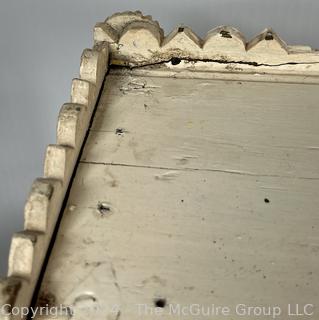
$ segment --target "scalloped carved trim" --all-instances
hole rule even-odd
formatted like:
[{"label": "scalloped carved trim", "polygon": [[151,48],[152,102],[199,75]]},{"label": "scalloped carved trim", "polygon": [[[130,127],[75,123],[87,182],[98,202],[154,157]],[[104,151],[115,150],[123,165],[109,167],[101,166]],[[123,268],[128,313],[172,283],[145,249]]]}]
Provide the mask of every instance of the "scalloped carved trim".
[{"label": "scalloped carved trim", "polygon": [[114,14],[105,21],[96,25],[94,31],[95,44],[93,49],[84,49],[81,59],[79,78],[72,80],[71,97],[70,102],[63,105],[59,115],[57,129],[57,144],[48,146],[45,158],[44,177],[35,180],[25,206],[25,216],[24,231],[13,235],[10,251],[8,277],[0,281],[0,305],[25,306],[29,305],[65,195],[75,165],[107,70],[110,50],[112,63],[118,65],[138,66],[166,62],[167,66],[174,65],[172,58],[185,59],[185,63],[181,63],[181,68],[187,68],[187,61],[199,62],[196,70],[234,72],[234,66],[240,65],[240,71],[253,71],[257,67],[262,67],[265,72],[276,70],[284,73],[288,71],[296,72],[300,71],[304,74],[319,74],[319,54],[306,46],[287,46],[272,29],[267,29],[248,42],[240,32],[233,27],[223,26],[210,30],[204,40],[200,38],[190,29],[184,26],[177,27],[167,37],[157,22],[137,11]]},{"label": "scalloped carved trim", "polygon": [[214,55],[214,52],[219,51],[221,52],[229,50],[231,47],[234,52],[244,54],[246,50],[246,41],[244,37],[241,32],[236,29],[232,27],[226,26],[221,26],[216,28],[215,28],[208,32],[205,38],[203,45],[203,50],[207,52],[211,52],[212,55]]},{"label": "scalloped carved trim", "polygon": [[34,233],[26,231],[14,234],[12,239],[9,260],[8,277],[19,277],[27,279],[31,279],[33,266],[34,257],[37,240],[37,235]]},{"label": "scalloped carved trim", "polygon": [[[270,72],[279,69],[282,73],[286,71],[293,72],[304,72],[315,75],[319,74],[319,66],[315,65],[319,63],[319,53],[306,46],[289,46],[271,29],[266,29],[251,40],[247,42],[243,35],[237,29],[227,26],[220,26],[209,31],[204,39],[199,38],[189,27],[179,26],[168,35],[164,37],[163,31],[157,22],[152,20],[151,16],[143,16],[141,12],[130,12],[118,13],[110,17],[103,22],[96,25],[94,31],[94,39],[96,44],[102,41],[110,42],[111,64],[134,67],[173,61],[177,59],[183,59],[194,62],[190,69],[194,69],[194,64],[199,61],[206,62],[206,71],[233,72],[235,68],[229,68],[229,64],[240,64],[236,71],[255,72],[259,69],[263,72]],[[216,65],[224,63],[223,67]]]},{"label": "scalloped carved trim", "polygon": [[38,178],[33,183],[30,194],[25,205],[24,214],[24,221],[25,219],[24,228],[25,230],[42,232],[46,232],[48,228],[48,217],[50,210],[50,203],[55,191],[56,186],[53,182],[48,179]]},{"label": "scalloped carved trim", "polygon": [[108,43],[100,42],[91,49],[84,49],[81,59],[79,78],[72,81],[71,96],[70,102],[63,105],[59,115],[57,129],[57,144],[48,146],[45,157],[44,166],[44,177],[36,179],[33,184],[25,206],[24,217],[25,215],[24,231],[15,234],[12,239],[9,256],[8,278],[0,280],[0,306],[8,303],[14,306],[29,306],[34,290],[62,205],[84,138],[88,128],[94,107],[108,67]]},{"label": "scalloped carved trim", "polygon": [[[12,306],[15,305],[16,299],[17,298],[22,287],[22,282],[23,284],[24,280],[14,277],[8,277],[4,279],[0,279],[0,306],[4,306],[7,304]],[[0,319],[4,319],[5,320],[10,318],[5,316],[6,315],[1,315],[1,312],[0,314]],[[8,307],[5,307],[5,308],[4,312],[9,313],[10,311]]]}]

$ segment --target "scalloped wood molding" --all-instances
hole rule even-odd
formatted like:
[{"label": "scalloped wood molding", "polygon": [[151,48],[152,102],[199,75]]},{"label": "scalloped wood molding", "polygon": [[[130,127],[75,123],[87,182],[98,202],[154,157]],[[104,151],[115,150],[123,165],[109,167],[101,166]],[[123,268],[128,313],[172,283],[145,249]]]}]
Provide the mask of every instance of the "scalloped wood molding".
[{"label": "scalloped wood molding", "polygon": [[289,46],[271,29],[266,29],[251,40],[247,42],[241,32],[232,27],[226,26],[220,26],[209,31],[204,39],[199,38],[190,28],[183,26],[176,27],[171,33],[166,36],[157,21],[153,21],[151,16],[144,16],[140,11],[132,12],[116,13],[101,23],[97,23],[94,29],[94,40],[96,44],[102,41],[110,42],[111,63],[115,65],[126,65],[132,67],[168,62],[175,64],[181,59],[193,63],[181,64],[183,68],[209,71],[238,72],[282,72],[296,73],[303,72],[317,75],[319,70],[319,53],[307,46]]},{"label": "scalloped wood molding", "polygon": [[[234,28],[223,26],[211,30],[203,41],[189,27],[179,27],[165,37],[158,23],[149,16],[143,16],[141,12],[125,12],[115,14],[102,23],[98,23],[94,30],[94,49],[85,49],[82,55],[79,78],[72,80],[71,101],[62,106],[57,123],[57,144],[48,146],[45,157],[43,177],[35,179],[25,206],[24,214],[25,218],[24,231],[14,234],[9,255],[8,277],[0,281],[0,305],[10,304],[14,306],[29,306],[54,229],[78,158],[107,69],[109,64],[134,67],[161,63],[168,68],[186,68],[206,71],[241,72],[264,72],[295,73],[303,75],[319,75],[319,53],[306,46],[288,46],[269,28],[247,43],[242,34]],[[181,64],[179,59],[185,59]],[[109,62],[109,50],[111,58]]]},{"label": "scalloped wood molding", "polygon": [[24,231],[14,234],[12,239],[9,257],[8,277],[0,281],[0,306],[7,304],[14,306],[29,306],[55,226],[57,221],[82,144],[87,131],[95,104],[107,70],[108,60],[108,47],[106,43],[98,43],[91,49],[85,49],[81,58],[80,73],[79,78],[72,80],[71,98],[70,102],[63,105],[60,111],[57,126],[57,144],[48,146],[45,157],[44,166],[44,174],[42,178],[37,178],[32,185],[31,191],[25,205],[24,216]]}]

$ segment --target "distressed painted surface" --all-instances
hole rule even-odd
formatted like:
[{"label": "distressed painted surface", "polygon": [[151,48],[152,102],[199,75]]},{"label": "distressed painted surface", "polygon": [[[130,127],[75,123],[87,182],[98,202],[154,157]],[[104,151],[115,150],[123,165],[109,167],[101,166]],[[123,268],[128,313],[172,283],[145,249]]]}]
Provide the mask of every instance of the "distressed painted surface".
[{"label": "distressed painted surface", "polygon": [[128,165],[164,167],[175,169],[189,168],[193,169],[229,171],[241,174],[283,176],[294,178],[319,179],[319,164],[318,123],[319,117],[317,85],[279,84],[226,81],[211,81],[195,79],[186,79],[182,80],[145,77],[125,77],[111,76],[105,91],[92,128],[95,132],[91,134],[83,156],[83,160],[104,163],[118,163]]},{"label": "distressed painted surface", "polygon": [[[82,51],[79,78],[72,80],[71,101],[62,105],[57,125],[57,143],[48,146],[45,157],[43,177],[35,180],[26,203],[24,230],[13,235],[9,257],[8,277],[0,280],[0,307],[10,302],[13,307],[28,306],[31,300],[73,172],[89,126],[108,66],[130,66],[131,69],[116,69],[115,73],[123,73],[125,78],[110,76],[81,163],[103,166],[116,166],[131,169],[130,173],[139,169],[164,171],[155,175],[155,179],[162,181],[173,181],[184,172],[210,175],[215,174],[236,175],[252,181],[260,178],[289,179],[292,185],[297,184],[303,190],[312,182],[312,191],[317,191],[318,171],[317,86],[304,84],[318,84],[319,66],[319,52],[303,45],[288,45],[271,29],[266,29],[248,42],[238,30],[229,26],[221,26],[213,29],[202,39],[186,26],[179,26],[166,36],[158,23],[139,11],[113,14],[94,28],[94,48]],[[103,214],[110,212],[109,203],[100,202],[96,205]],[[76,303],[96,299],[85,294],[76,298]],[[310,210],[315,204],[306,202],[303,210]],[[42,301],[53,301],[51,294],[45,295]],[[270,189],[276,189],[277,182],[271,185]],[[206,202],[207,209],[214,205]],[[297,207],[291,214],[298,214]],[[168,190],[176,190],[171,185]],[[228,80],[223,82],[212,79]],[[281,207],[275,210],[280,213]],[[95,188],[103,188],[103,184]]]},{"label": "distressed painted surface", "polygon": [[48,145],[45,156],[43,177],[34,181],[25,206],[24,215],[24,230],[13,235],[11,243],[8,264],[8,277],[0,280],[0,319],[20,319],[24,317],[13,312],[9,315],[1,312],[6,309],[18,310],[20,308],[25,308],[30,305],[47,252],[62,206],[83,142],[90,123],[91,118],[108,66],[108,49],[106,43],[102,43],[84,51],[81,58],[79,78],[72,81],[71,102],[63,105],[60,112],[57,127],[57,144]]},{"label": "distressed painted surface", "polygon": [[[228,72],[238,71],[244,73],[275,74],[273,73],[308,75],[318,75],[319,65],[319,51],[313,50],[308,46],[298,45],[288,45],[271,29],[265,29],[248,42],[240,31],[230,26],[219,26],[209,31],[203,39],[198,36],[188,27],[184,25],[177,26],[171,33],[165,35],[158,22],[153,20],[151,16],[145,16],[139,11],[117,13],[107,18],[105,22],[97,23],[94,29],[94,43],[105,41],[109,43],[111,54],[111,62],[115,65],[128,65],[132,67],[172,61],[175,65],[182,59],[192,65],[205,60],[204,70]],[[190,66],[183,65],[187,70]]]},{"label": "distressed painted surface", "polygon": [[[177,80],[168,78],[109,75],[73,185],[56,242],[42,286],[40,296],[54,295],[56,304],[69,305],[75,311],[73,319],[156,319],[160,316],[140,313],[137,304],[146,304],[153,310],[155,299],[167,299],[163,313],[169,312],[169,305],[198,303],[204,305],[229,306],[232,311],[230,319],[235,319],[235,305],[241,303],[251,306],[281,306],[286,319],[288,303],[301,305],[318,302],[319,220],[317,209],[319,205],[318,89],[316,85],[241,82],[192,79]],[[185,319],[194,317],[172,315],[159,318]],[[212,319],[226,319],[215,315]]]}]

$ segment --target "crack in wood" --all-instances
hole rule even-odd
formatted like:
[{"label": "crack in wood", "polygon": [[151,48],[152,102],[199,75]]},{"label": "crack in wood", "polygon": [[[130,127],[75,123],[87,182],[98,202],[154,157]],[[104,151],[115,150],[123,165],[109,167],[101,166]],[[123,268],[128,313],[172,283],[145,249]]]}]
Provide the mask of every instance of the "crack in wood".
[{"label": "crack in wood", "polygon": [[[275,64],[257,63],[258,62],[244,61],[229,60],[219,59],[203,59],[189,58],[183,57],[181,58],[177,58],[181,60],[179,61],[194,62],[200,62],[226,64],[231,64],[246,65],[256,67],[277,67],[289,65],[314,65],[319,63],[319,62],[288,62]],[[172,57],[169,59],[163,60],[155,62],[147,63],[143,63],[136,65],[123,65],[121,64],[120,66],[128,68],[132,70],[135,69],[145,67],[150,67],[158,65],[162,65],[166,63],[171,63],[174,65],[176,65],[175,61],[176,57]],[[112,65],[117,66],[119,66],[115,63],[111,62]]]},{"label": "crack in wood", "polygon": [[106,162],[91,161],[81,160],[80,163],[83,164],[101,165],[108,166],[118,166],[136,168],[152,169],[172,171],[182,171],[187,172],[187,171],[210,172],[216,172],[230,174],[241,175],[246,176],[265,177],[280,178],[284,178],[306,180],[319,180],[319,177],[310,177],[290,176],[286,175],[268,174],[261,174],[250,172],[231,170],[222,169],[200,168],[194,168],[188,167],[180,168],[176,168],[160,166],[141,165],[120,163]]}]

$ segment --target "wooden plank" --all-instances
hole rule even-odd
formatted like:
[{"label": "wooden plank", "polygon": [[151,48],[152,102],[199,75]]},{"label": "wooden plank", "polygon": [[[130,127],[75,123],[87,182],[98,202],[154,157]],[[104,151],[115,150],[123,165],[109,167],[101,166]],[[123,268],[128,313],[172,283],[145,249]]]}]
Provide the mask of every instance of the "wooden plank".
[{"label": "wooden plank", "polygon": [[[318,302],[318,284],[319,240],[318,234],[319,218],[317,212],[319,202],[317,182],[313,181],[291,183],[291,179],[269,177],[253,178],[249,176],[218,172],[186,171],[173,172],[159,169],[81,164],[70,197],[54,252],[53,252],[42,288],[55,295],[57,304],[71,305],[78,314],[84,316],[84,311],[79,309],[86,306],[92,317],[92,309],[97,306],[102,313],[94,319],[103,319],[108,315],[112,320],[110,307],[119,305],[122,319],[140,319],[142,315],[138,313],[138,304],[145,304],[152,308],[154,299],[161,297],[173,305],[187,305],[198,303],[208,307],[212,304],[230,306],[234,311],[237,304],[242,303],[249,305],[280,305],[285,311],[289,303],[305,304]],[[104,210],[97,210],[104,204]]]},{"label": "wooden plank", "polygon": [[180,81],[173,79],[150,77],[129,77],[111,76],[104,90],[103,97],[98,109],[93,126],[95,133],[91,134],[82,159],[88,162],[114,163],[161,167],[176,169],[184,168],[229,171],[254,175],[278,175],[296,178],[319,179],[319,150],[318,141],[319,133],[318,122],[319,118],[318,95],[317,85],[285,84],[221,81],[212,81],[196,79],[184,79]]},{"label": "wooden plank", "polygon": [[[206,308],[212,305],[228,307],[231,319],[243,318],[236,309],[237,305],[279,307],[283,317],[288,319],[288,304],[315,304],[318,300],[319,227],[318,134],[317,86],[296,84],[251,83],[193,79],[176,80],[167,78],[122,76],[108,75],[106,83],[88,140],[71,191],[57,238],[41,288],[40,298],[53,297],[55,305],[63,304],[70,307],[76,319],[157,319],[154,307],[159,298],[166,301],[165,307],[159,309],[164,317],[190,319],[195,317],[178,314],[179,306],[189,312],[190,306],[197,303]],[[225,315],[210,314],[217,319],[224,319]],[[270,319],[264,315],[257,318]],[[200,314],[199,319],[208,318]],[[299,319],[310,319],[302,315]]]},{"label": "wooden plank", "polygon": [[[223,26],[212,29],[203,40],[188,27],[180,26],[165,36],[157,22],[137,11],[118,13],[97,24],[94,33],[95,47],[83,50],[79,78],[72,81],[71,101],[62,106],[57,126],[57,144],[48,146],[45,158],[43,178],[36,179],[26,203],[24,230],[13,235],[9,258],[8,278],[0,279],[0,304],[4,311],[29,305],[34,295],[60,211],[68,191],[83,143],[85,148],[66,209],[65,214],[41,289],[39,305],[58,307],[59,302],[70,309],[58,319],[120,319],[158,318],[151,307],[158,306],[167,315],[175,305],[173,318],[188,318],[190,304],[198,302],[206,308],[213,298],[216,304],[229,309],[228,317],[237,318],[243,314],[234,313],[236,303],[268,305],[284,313],[291,302],[312,307],[311,303],[318,300],[318,226],[318,98],[319,53],[306,46],[289,46],[271,29],[267,29],[248,42],[236,28]],[[105,90],[100,90],[109,64],[128,68],[116,68],[108,77]],[[87,132],[95,106],[103,93],[88,141]],[[147,309],[137,310],[137,303],[146,304]],[[179,305],[187,313],[176,314]],[[6,318],[20,318],[19,315],[2,315]],[[218,319],[226,315],[208,313]],[[94,314],[94,307],[100,307],[98,315]],[[52,315],[44,319],[57,318]]]}]

